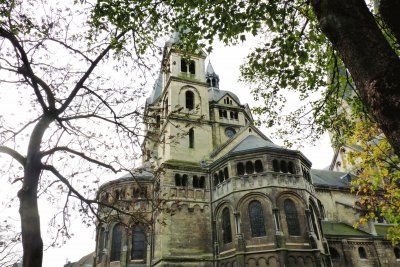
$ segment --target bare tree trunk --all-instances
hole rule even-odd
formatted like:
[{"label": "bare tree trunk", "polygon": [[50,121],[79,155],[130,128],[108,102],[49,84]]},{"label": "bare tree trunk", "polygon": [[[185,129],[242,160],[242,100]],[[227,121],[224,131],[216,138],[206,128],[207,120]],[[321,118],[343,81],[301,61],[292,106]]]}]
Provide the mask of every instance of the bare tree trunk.
[{"label": "bare tree trunk", "polygon": [[396,154],[400,156],[400,60],[383,35],[370,11],[368,9],[364,0],[312,0],[314,11],[320,24],[321,28],[324,33],[332,43],[335,49],[339,52],[355,83],[365,105],[388,139]]},{"label": "bare tree trunk", "polygon": [[26,160],[24,168],[24,174],[23,185],[18,194],[20,205],[19,211],[21,219],[21,228],[23,251],[23,267],[42,267],[43,251],[43,242],[41,237],[40,220],[37,199],[37,191],[42,169],[40,147],[44,133],[53,120],[51,114],[45,114],[35,126],[30,138]]}]

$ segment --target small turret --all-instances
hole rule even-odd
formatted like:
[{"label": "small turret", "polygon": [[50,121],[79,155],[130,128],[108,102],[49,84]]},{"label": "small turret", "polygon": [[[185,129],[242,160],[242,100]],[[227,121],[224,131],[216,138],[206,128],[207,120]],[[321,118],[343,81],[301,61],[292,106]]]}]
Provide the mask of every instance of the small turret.
[{"label": "small turret", "polygon": [[209,62],[206,71],[206,80],[208,85],[210,89],[219,89],[219,77],[215,72],[210,61]]}]

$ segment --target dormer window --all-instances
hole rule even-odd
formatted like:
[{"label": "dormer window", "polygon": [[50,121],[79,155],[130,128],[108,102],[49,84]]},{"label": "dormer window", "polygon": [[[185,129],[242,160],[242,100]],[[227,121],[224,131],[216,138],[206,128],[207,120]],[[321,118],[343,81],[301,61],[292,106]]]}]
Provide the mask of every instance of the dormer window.
[{"label": "dormer window", "polygon": [[195,73],[195,61],[193,60],[189,61],[189,62],[184,59],[181,59],[181,72],[185,73],[189,73],[194,75]]}]

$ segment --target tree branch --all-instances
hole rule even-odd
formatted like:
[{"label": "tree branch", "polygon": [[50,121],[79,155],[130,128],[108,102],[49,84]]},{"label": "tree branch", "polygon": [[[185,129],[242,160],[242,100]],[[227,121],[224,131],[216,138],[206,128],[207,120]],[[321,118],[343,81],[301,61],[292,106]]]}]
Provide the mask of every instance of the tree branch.
[{"label": "tree branch", "polygon": [[8,147],[0,145],[0,153],[8,154],[10,156],[16,160],[23,166],[25,166],[26,160],[27,159],[16,151]]}]

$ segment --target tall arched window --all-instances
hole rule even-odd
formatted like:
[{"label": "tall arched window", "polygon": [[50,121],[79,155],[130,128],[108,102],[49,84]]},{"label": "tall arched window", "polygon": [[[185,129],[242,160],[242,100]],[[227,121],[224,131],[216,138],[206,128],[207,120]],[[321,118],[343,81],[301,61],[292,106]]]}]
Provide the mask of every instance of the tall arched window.
[{"label": "tall arched window", "polygon": [[272,162],[273,164],[273,168],[274,172],[279,172],[280,170],[279,164],[278,160],[274,159]]},{"label": "tall arched window", "polygon": [[287,224],[289,235],[293,235],[297,236],[300,235],[300,229],[298,217],[296,208],[295,204],[292,200],[288,199],[287,198],[284,202],[284,209],[286,217]]},{"label": "tall arched window", "polygon": [[223,209],[222,214],[222,221],[223,239],[223,243],[228,243],[232,242],[232,236],[230,219],[230,215],[229,208],[227,208],[227,207]]},{"label": "tall arched window", "polygon": [[131,259],[133,260],[137,260],[141,259],[144,260],[146,255],[146,248],[145,235],[144,231],[142,227],[135,227],[132,232],[132,238],[131,255]]},{"label": "tall arched window", "polygon": [[246,172],[247,174],[251,174],[254,173],[254,167],[252,162],[251,161],[247,161],[246,164]]},{"label": "tall arched window", "polygon": [[175,174],[175,185],[178,186],[182,186],[182,183],[180,174]]},{"label": "tall arched window", "polygon": [[190,110],[193,110],[194,108],[194,93],[191,91],[186,91],[185,94],[185,98],[186,108]]},{"label": "tall arched window", "polygon": [[110,261],[119,261],[120,259],[121,250],[122,234],[122,227],[120,224],[116,224],[113,229],[112,234],[111,248],[110,257]]},{"label": "tall arched window", "polygon": [[194,131],[192,127],[189,131],[189,148],[194,148]]},{"label": "tall arched window", "polygon": [[261,202],[254,200],[249,203],[248,209],[249,211],[249,217],[251,229],[252,237],[257,237],[264,236],[266,235],[264,219]]},{"label": "tall arched window", "polygon": [[288,166],[288,172],[292,174],[295,174],[295,170],[294,165],[292,161],[289,161]]},{"label": "tall arched window", "polygon": [[281,172],[285,173],[289,172],[287,170],[287,165],[286,161],[282,160],[280,163],[280,168]]},{"label": "tall arched window", "polygon": [[359,247],[358,249],[359,257],[362,259],[367,259],[367,255],[366,251],[364,247]]},{"label": "tall arched window", "polygon": [[255,171],[258,173],[263,172],[263,165],[261,160],[256,160],[255,163]]},{"label": "tall arched window", "polygon": [[243,163],[239,162],[236,167],[237,167],[237,175],[244,175],[245,172]]}]

